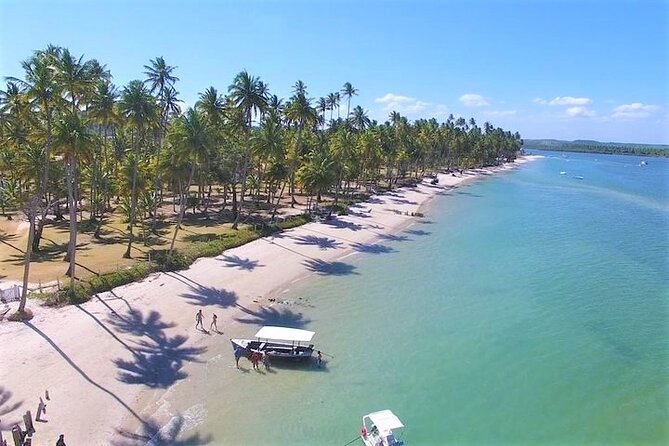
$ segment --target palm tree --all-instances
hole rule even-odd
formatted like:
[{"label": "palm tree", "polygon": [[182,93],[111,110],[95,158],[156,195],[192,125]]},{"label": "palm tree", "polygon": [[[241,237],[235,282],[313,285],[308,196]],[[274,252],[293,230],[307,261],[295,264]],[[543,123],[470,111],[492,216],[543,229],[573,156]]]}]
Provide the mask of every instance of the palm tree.
[{"label": "palm tree", "polygon": [[93,90],[97,81],[93,76],[93,67],[91,61],[83,62],[83,55],[78,58],[73,56],[67,48],[62,50],[56,66],[57,74],[57,81],[63,86],[65,94],[70,97],[71,112],[76,114],[79,101]]},{"label": "palm tree", "polygon": [[316,110],[311,106],[310,99],[303,93],[298,93],[292,97],[286,108],[286,116],[289,121],[295,123],[298,130],[295,147],[295,151],[291,160],[291,181],[290,179],[291,208],[297,203],[294,196],[295,192],[294,184],[295,180],[296,164],[298,159],[301,154],[302,144],[302,133],[304,128],[315,121],[317,114]]},{"label": "palm tree", "polygon": [[364,109],[360,106],[356,106],[353,111],[352,115],[349,118],[350,125],[354,128],[359,131],[363,131],[368,128],[371,122]]},{"label": "palm tree", "polygon": [[[173,85],[180,79],[173,74],[176,68],[165,63],[164,57],[157,57],[150,61],[149,65],[144,65],[146,78],[144,83],[150,85],[150,94],[157,93],[158,100],[160,111],[159,126],[157,135],[157,148],[156,155],[157,163],[160,164],[160,154],[162,146],[162,140],[165,134],[168,121],[170,114],[178,114],[180,111],[177,102],[177,93]],[[160,186],[160,176],[157,171],[154,180],[153,193],[155,208],[151,210],[153,215],[151,225],[151,231],[155,233],[157,218],[157,208],[160,204],[158,198],[158,190]]]},{"label": "palm tree", "polygon": [[298,80],[293,86],[292,92],[296,95],[302,95],[306,94],[306,91],[307,87],[302,80]]},{"label": "palm tree", "polygon": [[[36,51],[31,58],[21,63],[25,73],[25,80],[14,78],[7,78],[11,81],[15,82],[23,88],[29,100],[35,107],[41,118],[40,122],[44,125],[43,132],[45,140],[44,157],[42,161],[40,185],[38,195],[45,200],[49,181],[49,165],[51,161],[53,122],[54,113],[62,106],[61,92],[63,87],[56,80],[56,65],[60,52],[59,48],[50,46],[45,51]],[[46,206],[42,206],[32,242],[32,251],[39,251],[39,246],[47,214],[50,209]]]},{"label": "palm tree", "polygon": [[88,112],[89,116],[98,128],[98,135],[100,139],[100,151],[96,151],[93,157],[91,169],[92,175],[90,196],[91,208],[91,222],[97,218],[98,206],[104,203],[100,201],[99,180],[100,173],[109,167],[109,162],[105,163],[104,169],[100,165],[101,162],[100,155],[105,152],[104,148],[107,144],[108,140],[108,132],[113,123],[118,119],[115,106],[118,93],[115,86],[109,80],[100,80],[97,85],[90,102]]},{"label": "palm tree", "polygon": [[330,123],[334,122],[333,121],[333,112],[336,107],[338,107],[339,103],[339,94],[338,92],[336,93],[329,93],[327,97],[328,106],[330,111],[331,111],[331,116]]},{"label": "palm tree", "polygon": [[358,94],[358,90],[354,88],[350,82],[346,82],[341,90],[342,97],[343,96],[347,98],[347,113],[346,117],[348,118],[350,114],[350,104],[352,96],[356,95]]},{"label": "palm tree", "polygon": [[172,135],[175,148],[177,152],[177,156],[182,163],[190,164],[190,172],[185,188],[180,191],[180,211],[178,220],[170,246],[170,254],[173,252],[174,246],[183,218],[187,203],[188,194],[192,183],[196,167],[206,160],[211,144],[211,134],[210,130],[207,126],[207,122],[203,115],[196,109],[189,108],[184,116],[180,117],[176,122],[174,131]]},{"label": "palm tree", "polygon": [[323,97],[318,98],[317,107],[319,109],[322,114],[322,121],[324,127],[325,119],[325,113],[327,109],[328,111],[328,102],[327,98]]},{"label": "palm tree", "polygon": [[241,206],[237,213],[232,227],[237,230],[245,193],[246,179],[249,170],[252,121],[254,115],[265,110],[267,106],[266,87],[259,79],[251,75],[246,71],[242,71],[236,75],[228,90],[232,101],[237,110],[244,116],[244,126],[243,128],[246,138],[247,145],[243,152],[242,161],[241,184]]},{"label": "palm tree", "polygon": [[150,60],[150,65],[144,65],[146,77],[145,84],[150,84],[150,93],[152,94],[158,90],[158,98],[162,96],[164,91],[174,86],[174,84],[180,79],[173,74],[173,72],[177,67],[167,65],[163,57],[157,57],[153,60]]},{"label": "palm tree", "polygon": [[119,108],[121,113],[128,121],[132,129],[132,144],[134,161],[132,171],[132,178],[131,197],[129,219],[129,236],[127,249],[123,256],[125,258],[130,258],[133,238],[133,227],[135,223],[135,218],[137,203],[137,166],[139,162],[140,154],[140,147],[146,143],[147,131],[149,128],[154,127],[158,118],[158,108],[154,98],[145,87],[143,82],[138,80],[133,80],[123,90],[119,103]]},{"label": "palm tree", "polygon": [[88,132],[88,124],[80,119],[78,113],[67,112],[55,123],[54,142],[54,148],[62,155],[66,165],[68,200],[70,219],[70,239],[66,259],[70,262],[67,275],[70,275],[70,292],[74,294],[74,286],[76,262],[75,257],[76,251],[77,221],[76,217],[77,207],[75,195],[77,172],[77,158],[87,158],[94,143],[92,135]]},{"label": "palm tree", "polygon": [[311,152],[306,163],[297,171],[297,180],[308,193],[312,195],[316,195],[316,206],[320,203],[322,194],[332,186],[336,179],[336,175],[333,168],[334,162],[327,150],[319,149]]}]

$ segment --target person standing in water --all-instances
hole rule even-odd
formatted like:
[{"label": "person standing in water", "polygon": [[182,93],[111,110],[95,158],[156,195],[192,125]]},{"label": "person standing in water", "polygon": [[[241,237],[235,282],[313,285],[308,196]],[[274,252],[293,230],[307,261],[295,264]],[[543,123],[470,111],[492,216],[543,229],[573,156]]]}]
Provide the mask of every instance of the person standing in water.
[{"label": "person standing in water", "polygon": [[318,351],[317,352],[317,365],[318,367],[322,367],[322,355],[320,350]]},{"label": "person standing in water", "polygon": [[243,349],[238,346],[237,345],[234,349],[234,353],[236,365],[236,368],[239,369],[239,360],[243,354]]}]

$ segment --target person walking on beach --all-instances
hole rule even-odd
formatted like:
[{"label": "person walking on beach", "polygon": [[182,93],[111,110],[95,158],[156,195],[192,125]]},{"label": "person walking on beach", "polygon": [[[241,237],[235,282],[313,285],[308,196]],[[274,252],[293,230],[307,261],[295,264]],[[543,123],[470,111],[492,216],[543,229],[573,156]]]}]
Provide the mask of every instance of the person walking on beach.
[{"label": "person walking on beach", "polygon": [[196,320],[196,325],[195,327],[197,330],[198,326],[204,331],[203,322],[203,314],[201,308],[197,313],[195,318]]},{"label": "person walking on beach", "polygon": [[66,446],[66,444],[64,440],[64,434],[60,434],[60,435],[57,441],[56,446]]},{"label": "person walking on beach", "polygon": [[322,367],[322,355],[320,350],[318,351],[317,352],[317,365],[318,367]]},{"label": "person walking on beach", "polygon": [[266,370],[270,371],[270,358],[268,354],[269,353],[264,353],[262,360]]},{"label": "person walking on beach", "polygon": [[239,369],[239,360],[243,354],[243,350],[238,346],[235,346],[234,351],[235,360],[236,364],[236,368]]},{"label": "person walking on beach", "polygon": [[215,314],[213,314],[212,321],[210,325],[210,330],[214,331],[218,333],[219,332],[217,326],[217,315]]}]

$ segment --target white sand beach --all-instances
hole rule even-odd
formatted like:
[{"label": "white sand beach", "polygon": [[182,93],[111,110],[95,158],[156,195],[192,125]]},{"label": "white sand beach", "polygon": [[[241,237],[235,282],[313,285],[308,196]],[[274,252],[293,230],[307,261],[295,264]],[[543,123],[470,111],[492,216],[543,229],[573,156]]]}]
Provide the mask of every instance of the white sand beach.
[{"label": "white sand beach", "polygon": [[[28,323],[0,322],[0,429],[7,440],[11,426],[29,409],[35,415],[40,397],[45,398],[45,389],[49,394],[44,422],[36,422],[35,444],[54,444],[62,432],[68,445],[145,444],[151,439],[141,433],[162,428],[175,436],[180,427],[169,424],[176,411],[158,410],[157,402],[175,385],[195,386],[204,372],[202,366],[217,350],[229,349],[229,337],[252,335],[253,329],[235,322],[235,316],[245,315],[270,324],[283,309],[276,298],[294,282],[309,275],[329,273],[348,266],[337,260],[349,253],[373,248],[378,240],[391,236],[418,219],[411,215],[441,192],[484,175],[513,168],[534,158],[526,157],[506,166],[466,172],[462,175],[440,174],[438,186],[425,181],[414,188],[404,188],[373,197],[370,201],[353,207],[348,215],[328,221],[315,222],[232,249],[217,257],[197,260],[187,271],[153,274],[141,282],[130,284],[102,294],[82,305],[59,308],[40,307],[34,301],[27,304],[36,316]],[[195,329],[195,312],[203,310],[208,331],[213,312],[217,314],[220,333],[204,333]]]}]

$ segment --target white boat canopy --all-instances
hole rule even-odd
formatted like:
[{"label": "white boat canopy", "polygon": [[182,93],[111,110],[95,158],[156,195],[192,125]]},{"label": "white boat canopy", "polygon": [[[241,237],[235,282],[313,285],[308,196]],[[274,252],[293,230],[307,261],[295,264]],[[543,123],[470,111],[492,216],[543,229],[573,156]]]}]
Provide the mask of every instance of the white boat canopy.
[{"label": "white boat canopy", "polygon": [[315,334],[315,332],[305,330],[274,326],[264,326],[255,334],[256,338],[278,340],[302,342],[309,342]]},{"label": "white boat canopy", "polygon": [[390,410],[381,410],[383,411],[374,412],[367,415],[371,422],[377,427],[380,432],[385,432],[389,431],[393,429],[403,428],[404,426],[397,416]]}]

